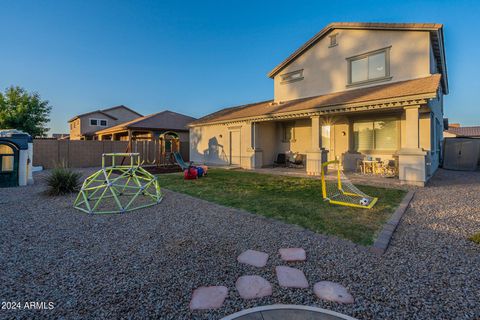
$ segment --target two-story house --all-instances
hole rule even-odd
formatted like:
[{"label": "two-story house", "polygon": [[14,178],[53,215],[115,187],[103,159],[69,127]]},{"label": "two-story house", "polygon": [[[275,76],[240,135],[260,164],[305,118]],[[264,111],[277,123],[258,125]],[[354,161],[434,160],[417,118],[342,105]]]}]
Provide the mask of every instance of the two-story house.
[{"label": "two-story house", "polygon": [[122,105],[104,109],[98,110],[78,115],[72,118],[68,121],[70,130],[70,140],[90,140],[94,138],[96,131],[114,126],[118,124],[133,120],[142,116],[141,114],[123,105]]},{"label": "two-story house", "polygon": [[443,95],[448,93],[448,84],[444,45],[443,28],[442,24],[404,23],[332,23],[318,33],[271,71],[268,75],[274,81],[274,100],[223,109],[200,119],[190,124],[190,160],[214,164],[238,165],[244,168],[254,168],[271,165],[278,154],[288,151],[297,152],[306,155],[306,172],[312,175],[320,174],[321,163],[327,151],[329,159],[340,159],[344,170],[355,170],[358,160],[367,156],[384,160],[393,159],[398,165],[400,180],[413,184],[423,185],[438,168],[443,127]]}]

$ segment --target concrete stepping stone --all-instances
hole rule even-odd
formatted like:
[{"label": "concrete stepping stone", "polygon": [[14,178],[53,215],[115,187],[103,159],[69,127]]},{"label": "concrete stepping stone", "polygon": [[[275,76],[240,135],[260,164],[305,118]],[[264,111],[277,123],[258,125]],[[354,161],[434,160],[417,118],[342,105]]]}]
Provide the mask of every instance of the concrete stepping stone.
[{"label": "concrete stepping stone", "polygon": [[190,310],[196,310],[215,309],[219,308],[223,305],[224,301],[228,294],[228,288],[224,286],[210,286],[206,287],[200,287],[194,290],[190,304]]},{"label": "concrete stepping stone", "polygon": [[241,263],[251,265],[257,267],[263,267],[266,265],[268,258],[268,254],[263,252],[252,250],[249,249],[244,252],[238,256],[237,261]]},{"label": "concrete stepping stone", "polygon": [[272,286],[267,280],[260,276],[254,275],[249,276],[240,276],[236,282],[236,288],[243,299],[250,299],[259,298],[272,295]]},{"label": "concrete stepping stone", "polygon": [[315,283],[313,291],[318,298],[339,303],[350,304],[354,302],[354,300],[352,296],[345,287],[337,283],[329,281],[323,281]]},{"label": "concrete stepping stone", "polygon": [[279,252],[282,260],[289,262],[300,261],[305,261],[306,259],[306,253],[304,249],[302,248],[282,248],[278,250],[280,251]]},{"label": "concrete stepping stone", "polygon": [[276,266],[276,272],[278,281],[281,287],[300,288],[308,288],[309,286],[308,282],[303,272],[298,269],[285,266]]}]

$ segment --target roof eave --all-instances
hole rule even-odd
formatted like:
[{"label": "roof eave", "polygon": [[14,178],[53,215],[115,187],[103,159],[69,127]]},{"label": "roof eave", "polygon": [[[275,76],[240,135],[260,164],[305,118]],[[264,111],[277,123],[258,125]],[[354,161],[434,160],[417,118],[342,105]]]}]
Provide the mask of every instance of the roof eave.
[{"label": "roof eave", "polygon": [[438,40],[440,43],[441,50],[440,53],[440,58],[442,66],[442,77],[441,81],[442,81],[443,92],[446,96],[449,93],[448,76],[446,60],[446,56],[445,52],[444,41],[443,26],[436,30]]},{"label": "roof eave", "polygon": [[[310,112],[315,112],[322,111],[322,109],[337,108],[342,108],[357,107],[367,105],[371,105],[385,103],[397,103],[403,101],[408,101],[424,99],[424,100],[433,99],[437,97],[436,91],[431,93],[426,93],[422,94],[405,96],[396,98],[373,100],[361,102],[341,104],[323,106],[319,107],[301,110],[292,111],[283,113],[278,113],[274,115],[280,116],[284,114],[290,114]],[[223,124],[231,122],[248,121],[260,118],[268,119],[267,115],[259,115],[257,116],[253,116],[236,118],[205,122],[201,123],[194,123],[188,124],[188,128],[192,128],[200,126]]]}]

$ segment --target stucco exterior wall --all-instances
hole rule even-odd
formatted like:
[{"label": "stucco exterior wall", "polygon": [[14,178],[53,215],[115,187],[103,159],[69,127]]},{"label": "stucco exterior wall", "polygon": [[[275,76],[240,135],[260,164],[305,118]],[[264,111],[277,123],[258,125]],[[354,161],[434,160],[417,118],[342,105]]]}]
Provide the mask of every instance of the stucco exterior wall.
[{"label": "stucco exterior wall", "polygon": [[[79,117],[79,118],[73,121],[76,122],[76,127],[70,129],[70,140],[79,140],[87,133],[107,128],[125,122],[133,120],[139,117],[137,114],[123,108],[118,108],[104,112],[118,120],[115,120],[109,117],[105,116],[105,114],[97,112],[91,113],[87,115]],[[99,126],[101,125],[93,126],[90,125],[90,119],[107,120],[107,126]]]},{"label": "stucco exterior wall", "polygon": [[229,163],[227,152],[229,148],[228,133],[227,125],[212,125],[210,126],[203,126],[195,127],[190,129],[190,159],[197,163],[204,163],[220,165],[228,165]]},{"label": "stucco exterior wall", "polygon": [[[430,112],[424,112],[419,114],[419,136],[418,138],[419,148],[423,148],[426,152],[431,150],[431,129]],[[405,114],[402,114],[400,122],[401,122],[401,148],[406,148],[406,137],[407,123],[405,118]]]},{"label": "stucco exterior wall", "polygon": [[130,110],[122,108],[115,108],[115,109],[104,111],[106,113],[118,119],[116,123],[120,123],[133,120],[139,117],[139,115],[130,111]]},{"label": "stucco exterior wall", "polygon": [[[379,49],[390,47],[390,74],[392,78],[389,82],[393,82],[429,76],[430,72],[430,38],[428,32],[416,31],[392,31],[370,30],[333,30],[330,34],[336,33],[338,45],[330,48],[330,37],[325,37],[291,63],[274,77],[274,101],[283,101],[348,90],[347,83],[347,58]],[[289,83],[281,84],[282,79],[281,74],[303,69],[303,80]],[[369,85],[378,85],[379,83]]]},{"label": "stucco exterior wall", "polygon": [[247,168],[251,168],[252,148],[252,142],[251,123],[244,122],[239,124],[231,125],[222,124],[216,125],[199,126],[190,129],[190,159],[195,162],[213,165],[230,165],[231,157],[230,132],[235,131],[239,131],[240,135],[240,166]]},{"label": "stucco exterior wall", "polygon": [[431,155],[431,174],[433,174],[438,168],[440,164],[440,159],[442,152],[443,143],[442,142],[444,136],[443,133],[443,94],[440,88],[438,98],[429,101],[428,106],[431,111],[431,122],[430,133],[432,138]]},{"label": "stucco exterior wall", "polygon": [[[80,117],[80,126],[81,134],[84,135],[84,134],[110,127],[117,124],[119,122],[107,117],[103,114],[99,113],[93,113],[88,115]],[[90,119],[107,120],[107,125],[106,127],[98,126],[100,125],[95,126],[91,126],[90,123]]]},{"label": "stucco exterior wall", "polygon": [[294,125],[294,135],[292,141],[283,141],[283,132],[282,123],[280,122],[277,123],[277,136],[276,143],[277,141],[276,153],[284,153],[288,151],[291,151],[295,153],[306,154],[311,148],[311,119],[298,119],[300,120],[291,121]]},{"label": "stucco exterior wall", "polygon": [[80,140],[82,136],[81,133],[80,119],[75,119],[75,120],[69,123],[70,129],[70,140]]},{"label": "stucco exterior wall", "polygon": [[256,147],[261,150],[262,154],[262,166],[267,166],[272,165],[274,160],[276,160],[276,153],[277,155],[276,146],[276,142],[279,137],[278,129],[276,122],[262,122],[256,124],[257,128],[256,143]]}]

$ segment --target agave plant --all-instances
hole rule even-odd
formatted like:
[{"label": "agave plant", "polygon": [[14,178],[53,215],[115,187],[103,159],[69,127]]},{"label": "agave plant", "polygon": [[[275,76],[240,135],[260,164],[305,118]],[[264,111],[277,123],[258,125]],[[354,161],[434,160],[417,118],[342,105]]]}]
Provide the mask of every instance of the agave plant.
[{"label": "agave plant", "polygon": [[62,195],[75,192],[79,190],[81,174],[70,170],[66,168],[62,167],[58,167],[53,169],[47,179],[47,183],[48,187],[47,193],[52,196]]}]

